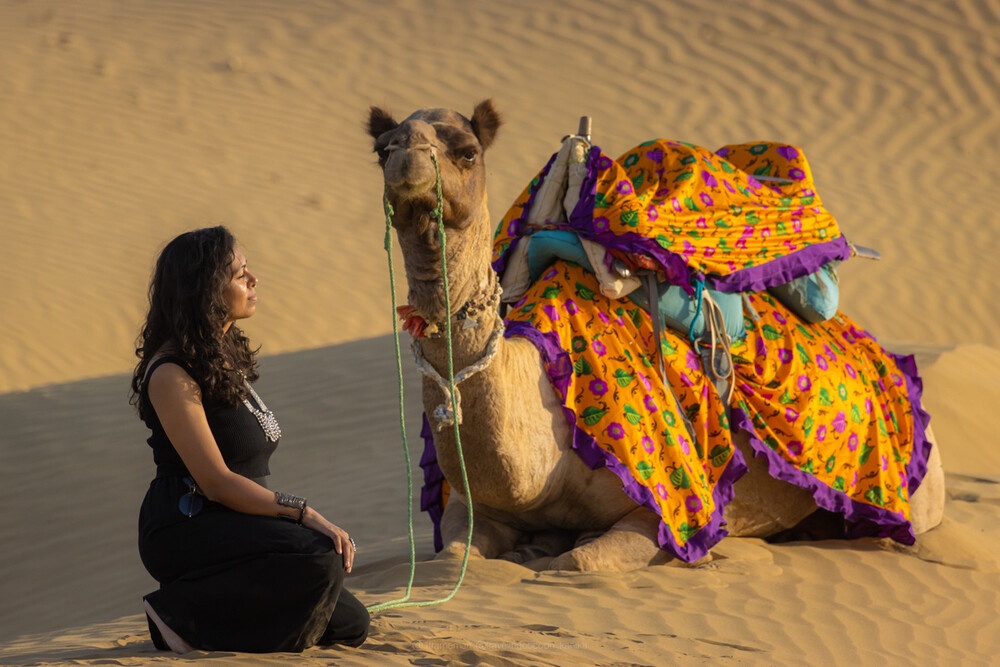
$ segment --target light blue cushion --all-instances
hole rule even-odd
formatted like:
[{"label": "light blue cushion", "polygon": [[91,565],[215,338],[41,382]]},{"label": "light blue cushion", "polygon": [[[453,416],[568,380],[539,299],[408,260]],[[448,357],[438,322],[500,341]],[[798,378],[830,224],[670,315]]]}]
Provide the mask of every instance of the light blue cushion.
[{"label": "light blue cushion", "polygon": [[769,288],[768,291],[784,305],[806,322],[815,323],[824,321],[836,315],[839,303],[839,287],[836,270],[837,262],[829,262],[813,273],[799,278],[785,284]]},{"label": "light blue cushion", "polygon": [[[556,258],[571,261],[592,272],[592,266],[577,235],[569,231],[545,230],[531,235],[527,255],[530,277],[533,284]],[[700,312],[695,320],[697,301],[679,287],[660,282],[658,286],[660,312],[664,319],[664,324],[686,335],[691,331],[691,323],[694,319],[694,337],[700,337],[704,332],[704,317]],[[727,332],[732,340],[742,340],[746,338],[743,316],[743,304],[741,295],[707,290],[722,310]],[[649,303],[645,288],[641,287],[631,293],[628,298],[649,312]]]}]

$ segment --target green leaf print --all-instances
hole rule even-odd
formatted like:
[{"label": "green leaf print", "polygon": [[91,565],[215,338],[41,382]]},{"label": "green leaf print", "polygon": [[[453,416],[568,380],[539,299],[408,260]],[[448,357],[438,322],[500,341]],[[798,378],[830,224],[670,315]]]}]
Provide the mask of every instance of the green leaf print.
[{"label": "green leaf print", "polygon": [[777,439],[773,436],[769,436],[765,437],[764,441],[767,446],[773,450],[777,450],[779,446]]},{"label": "green leaf print", "polygon": [[875,487],[865,492],[865,498],[870,502],[878,506],[884,506],[883,492],[881,487]]},{"label": "green leaf print", "polygon": [[674,183],[679,182],[687,180],[693,177],[694,173],[690,171],[687,171],[680,174],[676,177]]},{"label": "green leaf print", "polygon": [[695,202],[694,197],[685,197],[684,202],[685,206],[692,212],[696,212],[701,211]]},{"label": "green leaf print", "polygon": [[642,311],[639,307],[628,311],[629,316],[634,326],[638,328],[642,325]]},{"label": "green leaf print", "polygon": [[755,176],[771,176],[772,166],[773,165],[767,164],[756,168],[754,172],[753,172]]},{"label": "green leaf print", "polygon": [[562,290],[561,286],[551,285],[543,291],[543,298],[552,299],[558,296]]},{"label": "green leaf print", "polygon": [[863,423],[861,413],[857,405],[853,404],[852,405],[850,413],[851,419],[854,423],[861,424]]},{"label": "green leaf print", "polygon": [[780,332],[778,332],[776,328],[769,324],[765,324],[762,328],[762,333],[765,338],[769,340],[776,340],[781,338],[782,336]]},{"label": "green leaf print", "polygon": [[815,338],[808,330],[805,326],[800,323],[796,325],[800,332],[810,340],[815,340]]},{"label": "green leaf print", "polygon": [[832,454],[827,460],[825,464],[825,472],[830,473],[835,469],[836,465],[836,457]]},{"label": "green leaf print", "polygon": [[676,353],[676,349],[671,342],[665,335],[661,339],[661,345],[660,343],[661,350],[664,355],[672,355]]},{"label": "green leaf print", "polygon": [[573,364],[574,371],[577,376],[582,376],[592,374],[592,367],[585,357],[581,357]]},{"label": "green leaf print", "polygon": [[683,522],[678,529],[681,538],[684,542],[688,542],[698,531],[698,528],[691,527],[688,522]]},{"label": "green leaf print", "polygon": [[662,410],[662,416],[666,424],[671,427],[675,426],[676,422],[676,417],[672,411],[668,410]]},{"label": "green leaf print", "polygon": [[841,492],[845,491],[846,485],[845,479],[841,476],[837,476],[835,480],[832,485],[832,488]]},{"label": "green leaf print", "polygon": [[585,285],[579,282],[575,284],[576,289],[576,293],[581,299],[588,300],[594,300],[596,292]]},{"label": "green leaf print", "polygon": [[871,454],[875,449],[866,442],[863,446],[861,455],[859,461],[862,465],[866,463]]},{"label": "green leaf print", "polygon": [[782,395],[779,400],[781,404],[785,405],[789,405],[794,403],[794,399],[789,392],[787,388]]},{"label": "green leaf print", "polygon": [[809,437],[812,429],[815,423],[815,421],[812,415],[808,415],[803,423],[803,430],[806,437]]},{"label": "green leaf print", "polygon": [[637,411],[630,405],[626,404],[624,408],[625,417],[628,422],[633,425],[637,425],[642,419],[641,414]]},{"label": "green leaf print", "polygon": [[594,209],[601,208],[607,208],[607,199],[605,194],[598,192],[595,197]]},{"label": "green leaf print", "polygon": [[669,238],[661,234],[656,236],[656,241],[661,247],[665,249],[669,249],[673,246],[673,242]]},{"label": "green leaf print", "polygon": [[643,185],[644,181],[644,173],[639,173],[632,179],[632,183],[635,190],[638,190]]},{"label": "green leaf print", "polygon": [[638,211],[628,210],[623,212],[620,216],[620,222],[624,225],[634,227],[638,226],[639,218]]},{"label": "green leaf print", "polygon": [[537,303],[533,302],[525,305],[520,308],[522,309],[520,309],[522,313],[527,313],[531,312],[534,308],[536,304]]},{"label": "green leaf print", "polygon": [[728,446],[718,445],[711,450],[710,455],[712,465],[716,467],[720,467],[724,465],[729,458],[732,449]]},{"label": "green leaf print", "polygon": [[675,488],[682,490],[690,488],[691,484],[691,480],[683,467],[676,469],[670,476],[670,480]]},{"label": "green leaf print", "polygon": [[647,480],[655,473],[654,469],[648,462],[644,461],[639,461],[636,465],[637,471],[643,480]]},{"label": "green leaf print", "polygon": [[807,364],[813,363],[808,353],[801,343],[796,343],[796,348],[799,354],[800,363]]},{"label": "green leaf print", "polygon": [[609,410],[592,406],[584,409],[581,415],[583,418],[586,425],[593,426],[597,424]]},{"label": "green leaf print", "polygon": [[832,401],[828,389],[824,387],[820,389],[819,394],[819,401],[821,405],[828,406],[832,406]]},{"label": "green leaf print", "polygon": [[800,470],[811,474],[815,474],[814,465],[814,461],[811,459],[801,466],[800,465]]},{"label": "green leaf print", "polygon": [[629,374],[623,369],[618,368],[614,373],[614,376],[619,386],[623,387],[627,387],[634,379],[634,375]]}]

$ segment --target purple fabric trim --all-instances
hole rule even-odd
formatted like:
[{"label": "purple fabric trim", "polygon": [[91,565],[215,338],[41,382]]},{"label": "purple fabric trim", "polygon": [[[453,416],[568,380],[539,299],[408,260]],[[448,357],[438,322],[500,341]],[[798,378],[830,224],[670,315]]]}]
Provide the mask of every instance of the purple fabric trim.
[{"label": "purple fabric trim", "polygon": [[[713,497],[717,509],[709,523],[701,528],[685,545],[677,545],[668,527],[661,521],[658,532],[658,540],[660,547],[685,562],[693,562],[705,556],[728,532],[724,527],[724,508],[734,496],[733,485],[746,471],[746,467],[738,450],[734,449],[734,457],[713,490]],[[577,415],[570,409],[564,407],[564,412],[572,431],[572,447],[586,464],[592,469],[607,467],[620,478],[625,492],[634,502],[660,514],[659,507],[649,489],[637,481],[628,469],[611,453],[600,447],[592,436],[577,426]],[[507,322],[505,337],[520,336],[529,340],[538,348],[551,382],[564,397],[573,371],[569,356],[560,346],[556,334],[543,334],[525,321]]]},{"label": "purple fabric trim", "polygon": [[[516,218],[508,224],[513,225],[519,230],[526,225],[526,219],[533,205],[538,192],[558,154],[558,152],[552,155],[537,177],[538,181],[532,190],[530,190],[528,199],[523,205],[520,217]],[[506,266],[506,261],[508,256],[516,247],[523,235],[511,235],[510,245],[506,251],[492,263],[493,270],[501,276]]]},{"label": "purple fabric trim", "polygon": [[841,236],[831,241],[811,245],[758,266],[739,270],[727,276],[707,276],[706,281],[707,286],[722,292],[762,291],[770,287],[784,284],[793,280],[813,273],[826,263],[837,260],[841,261],[849,259],[851,255],[850,247],[845,237]]},{"label": "purple fabric trim", "polygon": [[742,408],[733,407],[731,426],[748,434],[751,447],[757,457],[765,457],[769,474],[776,479],[788,482],[810,492],[819,507],[834,512],[841,513],[852,525],[849,537],[889,537],[900,543],[910,545],[915,542],[912,525],[901,516],[878,507],[853,500],[844,493],[831,488],[808,473],[801,471],[765,444],[756,436],[751,419]]},{"label": "purple fabric trim", "polygon": [[424,449],[419,464],[424,474],[424,484],[421,491],[420,510],[427,512],[433,526],[434,546],[435,552],[440,552],[444,546],[441,533],[441,519],[443,515],[443,491],[444,475],[438,466],[436,450],[433,438],[433,432],[425,413],[423,413],[421,435],[424,441]]},{"label": "purple fabric trim", "polygon": [[914,443],[910,460],[906,467],[906,471],[908,482],[908,489],[911,495],[920,486],[926,473],[928,461],[933,444],[927,437],[926,430],[930,422],[930,415],[922,408],[922,379],[919,375],[915,359],[912,355],[897,355],[889,353],[895,361],[906,382],[912,412],[914,433]]}]

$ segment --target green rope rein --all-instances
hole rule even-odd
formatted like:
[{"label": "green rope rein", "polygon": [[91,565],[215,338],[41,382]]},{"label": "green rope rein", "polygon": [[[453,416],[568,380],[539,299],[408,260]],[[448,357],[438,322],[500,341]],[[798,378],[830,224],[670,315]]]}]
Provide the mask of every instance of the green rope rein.
[{"label": "green rope rein", "polygon": [[405,426],[405,413],[403,385],[403,375],[396,308],[396,299],[394,269],[392,254],[392,218],[394,211],[385,193],[383,198],[386,226],[384,245],[388,258],[392,310],[393,334],[396,354],[400,428],[406,464],[407,488],[407,508],[409,531],[410,564],[409,577],[404,597],[372,605],[367,608],[370,613],[396,608],[433,606],[449,601],[457,594],[466,574],[473,532],[473,518],[472,505],[459,430],[457,396],[455,381],[452,340],[451,305],[446,254],[446,238],[443,220],[443,194],[439,166],[433,150],[430,155],[435,168],[436,178],[436,206],[430,215],[437,221],[445,300],[448,315],[445,319],[449,386],[451,394],[454,433],[467,508],[467,525],[466,546],[458,578],[452,590],[443,598],[427,601],[409,602],[415,575],[415,545],[413,525],[412,480],[411,460]]}]

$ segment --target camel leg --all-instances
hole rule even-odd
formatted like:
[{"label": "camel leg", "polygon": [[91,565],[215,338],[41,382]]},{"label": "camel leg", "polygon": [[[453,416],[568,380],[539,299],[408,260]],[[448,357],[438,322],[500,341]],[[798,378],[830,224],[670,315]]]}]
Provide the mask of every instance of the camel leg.
[{"label": "camel leg", "polygon": [[911,521],[915,535],[926,532],[940,524],[943,518],[945,499],[945,491],[944,472],[937,442],[930,427],[924,433],[933,446],[928,459],[927,470],[920,486],[912,495],[910,501]]},{"label": "camel leg", "polygon": [[[473,532],[469,553],[471,558],[495,558],[513,549],[522,536],[521,531],[492,520],[477,510],[474,505]],[[443,559],[463,558],[468,537],[468,519],[466,499],[453,490],[442,516],[441,525],[443,548],[436,558]]]},{"label": "camel leg", "polygon": [[666,563],[671,557],[659,547],[656,539],[660,518],[648,508],[638,507],[621,519],[606,532],[592,539],[588,539],[578,546],[552,560],[548,568],[555,570],[600,571],[627,571],[645,566]]}]

